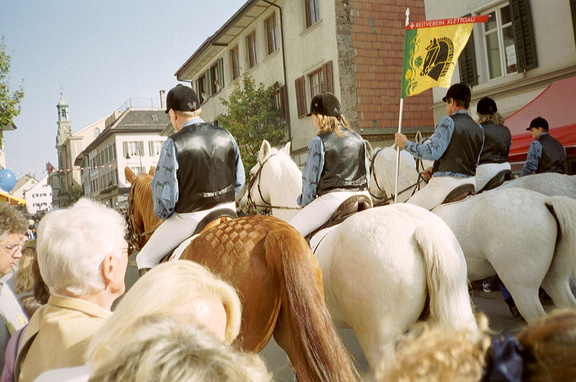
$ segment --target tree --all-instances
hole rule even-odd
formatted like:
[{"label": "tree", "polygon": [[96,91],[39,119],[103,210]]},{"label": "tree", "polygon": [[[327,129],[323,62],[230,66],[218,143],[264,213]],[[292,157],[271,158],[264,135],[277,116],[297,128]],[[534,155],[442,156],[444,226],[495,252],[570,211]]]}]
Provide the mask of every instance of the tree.
[{"label": "tree", "polygon": [[6,47],[3,38],[0,42],[0,147],[2,144],[3,137],[2,130],[13,123],[13,119],[20,113],[20,101],[25,94],[21,85],[14,93],[10,93],[9,81],[10,79],[9,74],[11,58],[6,52]]},{"label": "tree", "polygon": [[288,126],[283,117],[283,112],[277,105],[277,97],[282,90],[277,82],[266,88],[261,82],[257,87],[254,80],[249,74],[245,73],[242,77],[242,81],[238,81],[228,100],[220,98],[222,104],[228,108],[227,114],[220,116],[219,121],[236,139],[246,171],[247,173],[257,162],[257,156],[263,139],[268,140],[272,146],[278,146],[287,142],[287,136]]}]

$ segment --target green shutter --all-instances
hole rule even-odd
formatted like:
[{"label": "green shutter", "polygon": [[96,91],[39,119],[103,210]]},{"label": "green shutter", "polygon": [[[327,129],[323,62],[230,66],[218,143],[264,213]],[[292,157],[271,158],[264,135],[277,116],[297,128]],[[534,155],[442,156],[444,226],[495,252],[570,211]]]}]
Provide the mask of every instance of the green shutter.
[{"label": "green shutter", "polygon": [[[467,43],[460,55],[458,59],[459,66],[460,82],[465,84],[469,86],[473,86],[478,84],[478,79],[476,63],[475,55],[474,36],[472,32]],[[472,15],[468,14],[463,16],[464,18]]]},{"label": "green shutter", "polygon": [[519,73],[538,67],[535,41],[531,13],[529,0],[510,0],[509,2],[513,25],[512,24],[513,29],[517,56],[517,64]]}]

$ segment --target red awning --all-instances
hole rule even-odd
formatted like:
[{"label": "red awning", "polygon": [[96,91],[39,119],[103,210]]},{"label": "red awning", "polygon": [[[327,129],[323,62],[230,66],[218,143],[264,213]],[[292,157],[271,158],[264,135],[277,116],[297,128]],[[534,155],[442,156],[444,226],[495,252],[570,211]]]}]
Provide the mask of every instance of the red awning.
[{"label": "red awning", "polygon": [[526,129],[529,125],[531,120],[539,116],[545,118],[548,122],[550,127],[549,134],[559,140],[567,150],[567,154],[576,153],[576,77],[572,77],[554,82],[528,104],[507,118],[505,123],[512,133],[512,145],[509,156],[509,162],[516,162],[525,160],[529,145],[532,141],[531,135]]}]

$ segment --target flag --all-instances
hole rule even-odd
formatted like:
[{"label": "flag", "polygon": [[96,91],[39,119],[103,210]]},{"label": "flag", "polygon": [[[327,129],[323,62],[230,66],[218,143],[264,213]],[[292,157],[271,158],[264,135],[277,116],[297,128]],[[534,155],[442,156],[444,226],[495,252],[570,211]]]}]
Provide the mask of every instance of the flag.
[{"label": "flag", "polygon": [[402,74],[402,84],[401,97],[403,98],[415,95],[435,86],[448,88],[459,56],[466,44],[472,31],[474,23],[487,22],[489,15],[434,20],[419,22],[412,22],[406,25]]},{"label": "flag", "polygon": [[53,172],[55,168],[54,167],[50,162],[47,162],[46,165],[46,172],[49,174]]}]

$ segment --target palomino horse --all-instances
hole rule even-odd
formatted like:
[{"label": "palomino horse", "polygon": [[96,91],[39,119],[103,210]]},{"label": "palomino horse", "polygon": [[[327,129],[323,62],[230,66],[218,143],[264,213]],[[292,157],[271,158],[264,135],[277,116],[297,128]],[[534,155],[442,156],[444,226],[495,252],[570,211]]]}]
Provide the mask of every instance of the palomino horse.
[{"label": "palomino horse", "polygon": [[[322,268],[326,301],[336,325],[353,329],[368,362],[374,370],[383,360],[393,360],[395,338],[420,318],[429,297],[430,319],[451,327],[477,329],[467,289],[465,262],[461,249],[454,235],[441,219],[420,207],[405,205],[396,205],[365,210],[350,217],[340,224],[318,233],[313,239],[311,244]],[[301,190],[301,173],[289,154],[289,144],[282,150],[274,149],[264,140],[259,154],[258,163],[251,171],[251,183],[241,203],[244,207],[251,204],[272,209],[273,213],[284,213],[283,218],[288,220],[295,213],[283,207],[296,207],[296,199]]]},{"label": "palomino horse", "polygon": [[[469,280],[479,280],[497,274],[511,293],[521,314],[530,323],[546,314],[538,298],[538,290],[541,285],[551,297],[557,307],[576,307],[576,300],[570,289],[569,283],[573,268],[576,264],[576,200],[563,196],[549,197],[537,192],[520,188],[499,188],[456,202],[438,206],[432,212],[440,216],[454,232],[464,252],[468,268]],[[381,200],[386,191],[394,189],[396,151],[390,147],[374,151],[370,189],[374,200]],[[402,149],[401,154],[398,190],[408,189],[415,184],[418,177],[413,157]],[[410,191],[398,196],[399,201],[404,201],[410,197]]]},{"label": "palomino horse", "polygon": [[[308,245],[299,233],[288,224],[276,218],[264,216],[250,216],[225,222],[203,232],[189,244],[180,258],[197,262],[205,266],[237,289],[243,306],[241,331],[236,343],[246,350],[258,352],[266,345],[272,335],[288,355],[299,381],[353,381],[357,373],[332,323],[323,298],[321,270]],[[124,173],[132,186],[129,200],[130,220],[137,237],[160,224],[152,212],[151,174],[141,174],[137,177],[127,166]],[[142,242],[138,239],[134,244],[138,249]]]}]

